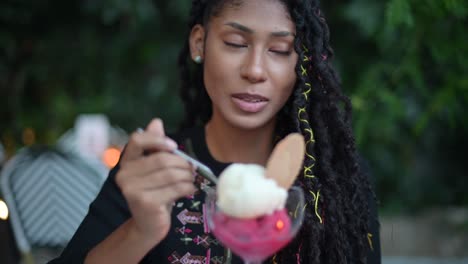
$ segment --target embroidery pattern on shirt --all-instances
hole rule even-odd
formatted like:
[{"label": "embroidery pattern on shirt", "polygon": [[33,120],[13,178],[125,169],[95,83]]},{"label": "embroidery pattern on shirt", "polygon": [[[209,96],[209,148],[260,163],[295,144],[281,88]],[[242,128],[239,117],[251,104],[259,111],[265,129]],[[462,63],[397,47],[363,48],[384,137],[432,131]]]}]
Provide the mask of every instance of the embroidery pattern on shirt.
[{"label": "embroidery pattern on shirt", "polygon": [[[174,245],[174,252],[167,258],[169,263],[180,264],[220,264],[225,263],[226,256],[211,256],[212,247],[221,247],[219,241],[215,238],[211,236],[204,218],[205,208],[204,198],[207,190],[213,188],[210,181],[195,173],[194,183],[197,187],[197,191],[192,196],[188,196],[176,202],[173,209],[173,214],[181,224],[171,230],[177,235],[179,242]],[[179,146],[180,149],[185,149],[188,154],[196,158],[190,149],[183,146]],[[189,251],[183,255],[178,253],[185,247]],[[205,251],[206,253],[205,257],[199,254]]]},{"label": "embroidery pattern on shirt", "polygon": [[201,224],[203,223],[202,218],[202,214],[198,212],[192,212],[187,209],[183,209],[177,216],[177,217],[182,224],[185,225],[189,223],[190,224]]},{"label": "embroidery pattern on shirt", "polygon": [[181,227],[176,227],[175,230],[176,233],[179,233],[183,235],[192,233],[192,231],[189,227],[188,229],[185,225]]},{"label": "embroidery pattern on shirt", "polygon": [[184,255],[181,258],[181,255],[176,251],[173,252],[168,258],[169,262],[173,264],[209,264],[211,261],[211,251],[212,250],[208,249],[206,255],[207,256],[200,256],[192,255],[192,254],[188,252]]}]

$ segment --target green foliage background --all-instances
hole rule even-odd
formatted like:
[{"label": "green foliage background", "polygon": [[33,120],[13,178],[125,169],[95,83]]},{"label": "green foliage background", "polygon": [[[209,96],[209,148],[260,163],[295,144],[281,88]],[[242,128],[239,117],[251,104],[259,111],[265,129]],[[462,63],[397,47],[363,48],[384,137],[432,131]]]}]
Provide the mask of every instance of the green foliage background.
[{"label": "green foliage background", "polygon": [[[368,160],[374,174],[382,209],[392,212],[419,209],[435,206],[468,205],[466,162],[468,119],[466,114],[468,99],[468,41],[467,37],[468,3],[464,0],[352,0],[344,1],[322,1],[331,30],[332,44],[336,53],[334,63],[342,78],[344,90],[351,97],[354,108],[354,125],[359,149]],[[129,131],[148,122],[154,116],[162,117],[169,129],[175,129],[181,116],[181,106],[177,96],[178,81],[176,59],[187,32],[185,26],[190,0],[155,1],[145,0],[60,1],[56,0],[30,1],[23,0],[11,1],[0,2],[0,134],[3,145],[11,152],[22,146],[21,134],[24,128],[29,127],[36,131],[38,143],[51,144],[65,131],[73,126],[76,116],[81,113],[106,113],[112,123]]]}]

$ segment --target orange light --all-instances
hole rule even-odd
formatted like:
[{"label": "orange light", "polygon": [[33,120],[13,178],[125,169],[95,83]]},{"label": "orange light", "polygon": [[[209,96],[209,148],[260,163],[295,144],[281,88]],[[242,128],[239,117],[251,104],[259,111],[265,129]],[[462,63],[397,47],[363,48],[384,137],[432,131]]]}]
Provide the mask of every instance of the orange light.
[{"label": "orange light", "polygon": [[278,230],[282,230],[284,227],[284,222],[282,220],[278,220],[276,223],[276,227]]},{"label": "orange light", "polygon": [[29,146],[34,144],[36,140],[36,138],[35,131],[31,128],[25,128],[23,131],[22,138],[24,145]]},{"label": "orange light", "polygon": [[110,168],[112,168],[118,163],[121,153],[121,152],[119,149],[110,147],[112,148],[110,148],[106,149],[103,155],[103,160],[104,164]]}]

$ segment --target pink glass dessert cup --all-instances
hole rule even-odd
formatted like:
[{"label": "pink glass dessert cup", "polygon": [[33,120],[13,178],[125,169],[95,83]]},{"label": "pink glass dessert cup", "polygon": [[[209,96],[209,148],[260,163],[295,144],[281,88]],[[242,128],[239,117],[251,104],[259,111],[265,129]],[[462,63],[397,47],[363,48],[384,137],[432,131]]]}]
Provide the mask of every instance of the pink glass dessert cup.
[{"label": "pink glass dessert cup", "polygon": [[275,211],[271,214],[265,215],[255,218],[245,219],[232,217],[225,214],[216,206],[216,190],[207,190],[205,220],[210,230],[219,241],[237,255],[242,258],[244,262],[249,264],[260,263],[280,250],[288,244],[295,236],[301,227],[303,219],[304,195],[302,189],[298,187],[293,187],[288,191],[288,195],[284,209]]}]

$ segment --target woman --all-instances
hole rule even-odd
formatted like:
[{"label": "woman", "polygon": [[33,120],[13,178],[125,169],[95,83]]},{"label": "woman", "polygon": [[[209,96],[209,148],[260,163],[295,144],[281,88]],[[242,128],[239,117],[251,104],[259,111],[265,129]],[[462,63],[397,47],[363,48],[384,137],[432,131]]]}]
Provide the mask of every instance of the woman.
[{"label": "woman", "polygon": [[332,55],[328,38],[329,32],[317,0],[199,0],[192,3],[189,40],[179,56],[182,81],[182,96],[187,114],[180,133],[166,137],[161,119],[154,119],[142,133],[133,133],[117,167],[113,169],[97,199],[91,204],[90,211],[65,250],[54,263],[120,263],[241,263],[238,257],[232,256],[203,227],[202,205],[204,197],[203,186],[208,183],[198,178],[193,183],[193,169],[186,161],[170,153],[177,145],[207,164],[218,174],[231,162],[265,164],[277,140],[292,132],[302,133],[307,141],[304,167],[296,183],[304,189],[306,194],[305,220],[301,232],[291,244],[271,259],[271,263],[367,263],[380,263],[379,241],[373,191],[366,176],[361,172],[350,124],[350,102],[341,92],[337,77],[328,62]]}]

